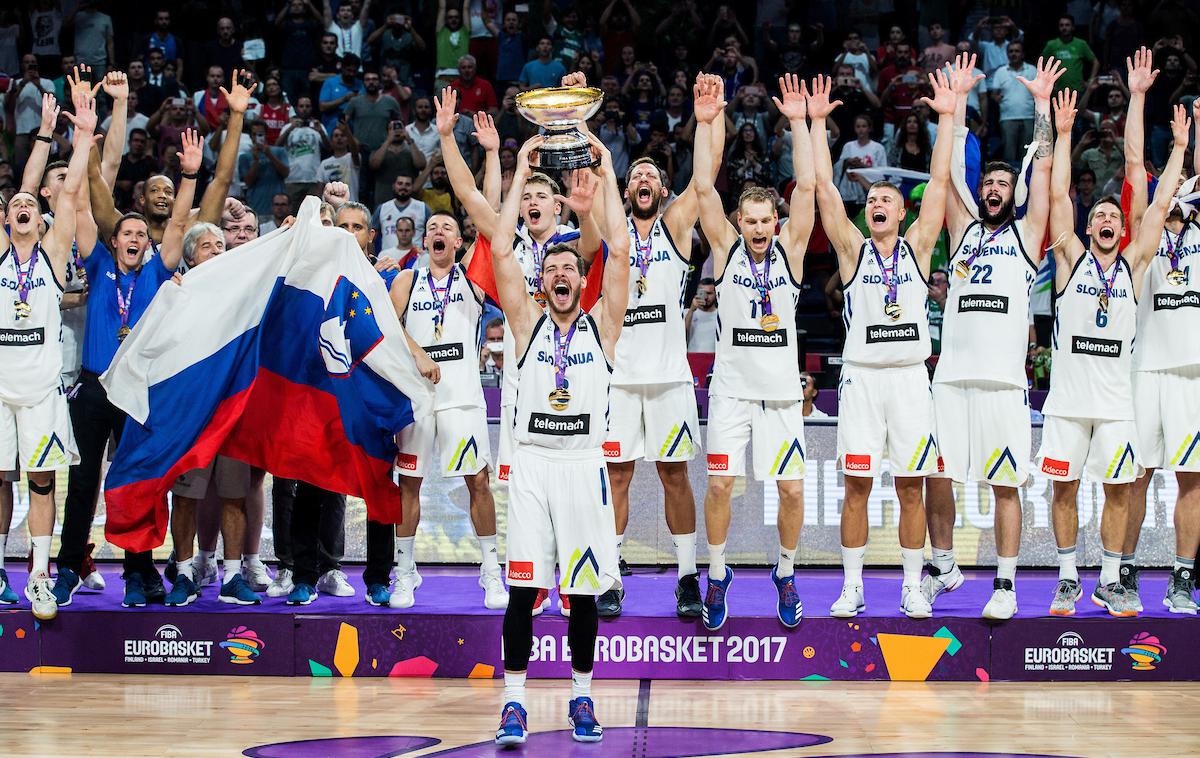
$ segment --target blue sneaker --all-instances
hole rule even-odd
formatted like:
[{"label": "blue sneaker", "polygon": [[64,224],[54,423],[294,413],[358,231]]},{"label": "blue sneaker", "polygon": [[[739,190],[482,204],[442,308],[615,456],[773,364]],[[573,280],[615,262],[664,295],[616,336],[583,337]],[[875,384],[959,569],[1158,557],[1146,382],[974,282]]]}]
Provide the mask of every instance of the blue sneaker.
[{"label": "blue sneaker", "polygon": [[525,744],[527,737],[527,712],[518,702],[509,702],[504,705],[502,712],[500,725],[496,733],[495,742],[500,745]]},{"label": "blue sneaker", "polygon": [[144,582],[144,591],[147,603],[164,603],[167,592],[163,583],[162,577],[156,572],[149,578],[143,578]]},{"label": "blue sneaker", "polygon": [[367,587],[366,602],[374,606],[388,606],[391,596],[391,592],[388,585],[378,584],[372,584]]},{"label": "blue sneaker", "polygon": [[313,602],[317,595],[317,591],[313,585],[302,583],[296,583],[291,591],[286,598],[286,604],[294,606],[303,605],[307,605]]},{"label": "blue sneaker", "polygon": [[236,574],[222,585],[218,600],[222,602],[243,605],[254,605],[261,604],[261,597],[253,591],[243,577],[240,574]]},{"label": "blue sneaker", "polygon": [[702,620],[705,627],[710,631],[719,630],[724,624],[728,615],[728,607],[726,597],[728,589],[732,582],[734,575],[733,569],[726,567],[727,577],[723,580],[716,580],[709,574],[706,595],[702,611]]},{"label": "blue sneaker", "polygon": [[193,602],[197,599],[199,590],[192,579],[184,575],[177,575],[176,580],[170,592],[166,596],[164,601],[166,606],[175,607],[185,606]]},{"label": "blue sneaker", "polygon": [[572,736],[575,741],[582,742],[599,742],[602,738],[603,729],[596,720],[593,703],[590,697],[581,697],[569,701],[569,713],[568,722],[573,729]]},{"label": "blue sneaker", "polygon": [[52,592],[59,607],[71,606],[73,595],[82,585],[82,581],[77,572],[68,568],[60,566]]},{"label": "blue sneaker", "polygon": [[[137,572],[132,572],[125,577],[125,591],[122,603],[122,607],[144,607],[147,602],[144,580],[141,574]],[[60,569],[60,580],[62,573]]]},{"label": "blue sneaker", "polygon": [[19,596],[12,589],[9,583],[7,574],[4,569],[0,569],[0,604],[9,605],[19,603]]},{"label": "blue sneaker", "polygon": [[773,569],[771,575],[779,596],[777,607],[778,618],[785,627],[792,628],[798,626],[803,616],[803,606],[796,589],[794,574],[783,578],[777,577]]}]

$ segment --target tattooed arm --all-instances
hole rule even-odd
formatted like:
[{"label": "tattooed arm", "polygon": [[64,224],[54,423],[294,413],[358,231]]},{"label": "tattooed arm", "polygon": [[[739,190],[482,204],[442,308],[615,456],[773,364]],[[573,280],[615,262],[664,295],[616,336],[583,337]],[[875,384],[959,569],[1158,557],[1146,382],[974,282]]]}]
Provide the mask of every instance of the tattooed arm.
[{"label": "tattooed arm", "polygon": [[1028,194],[1027,212],[1021,222],[1023,226],[1022,231],[1032,258],[1036,262],[1040,261],[1044,247],[1042,243],[1050,211],[1049,195],[1053,152],[1052,130],[1050,119],[1050,100],[1055,83],[1064,71],[1060,62],[1051,57],[1044,62],[1039,58],[1035,80],[1029,81],[1020,79],[1033,96],[1035,105],[1034,130],[1034,139],[1037,144]]}]

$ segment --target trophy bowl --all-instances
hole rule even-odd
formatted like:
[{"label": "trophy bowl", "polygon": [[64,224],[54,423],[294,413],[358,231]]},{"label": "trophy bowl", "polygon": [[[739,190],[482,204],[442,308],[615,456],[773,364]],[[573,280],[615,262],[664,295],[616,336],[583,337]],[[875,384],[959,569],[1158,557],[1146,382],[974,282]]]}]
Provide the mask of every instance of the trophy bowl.
[{"label": "trophy bowl", "polygon": [[523,117],[545,129],[549,134],[539,149],[539,168],[562,171],[587,167],[595,164],[588,140],[577,128],[579,123],[587,120],[600,108],[602,101],[602,91],[596,88],[582,87],[553,87],[530,90],[516,96],[516,108]]}]

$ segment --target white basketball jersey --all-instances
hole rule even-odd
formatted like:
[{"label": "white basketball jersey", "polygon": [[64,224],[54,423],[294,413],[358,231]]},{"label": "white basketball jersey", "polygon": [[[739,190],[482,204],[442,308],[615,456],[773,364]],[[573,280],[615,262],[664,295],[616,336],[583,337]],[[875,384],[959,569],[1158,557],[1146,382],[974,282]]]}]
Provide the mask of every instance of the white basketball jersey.
[{"label": "white basketball jersey", "polygon": [[589,315],[581,312],[575,323],[576,330],[567,348],[565,378],[570,398],[565,408],[557,410],[550,404],[550,395],[557,388],[555,364],[555,323],[546,315],[542,315],[532,331],[529,345],[513,373],[519,375],[514,418],[514,439],[521,444],[564,450],[600,450],[607,437],[610,376],[612,371],[603,350],[596,321]]},{"label": "white basketball jersey", "polygon": [[[483,306],[466,280],[465,271],[460,264],[455,264],[448,275],[430,282],[429,268],[415,269],[408,305],[403,319],[406,330],[440,366],[441,378],[435,388],[435,410],[462,407],[485,407],[478,366],[478,335]],[[445,305],[440,338],[436,332],[435,320],[444,301]],[[445,301],[448,286],[449,300]]]},{"label": "white basketball jersey", "polygon": [[[728,263],[716,287],[718,330],[713,373],[709,388],[710,395],[761,401],[799,400],[802,396],[797,353],[795,315],[801,287],[790,270],[784,250],[776,237],[763,261],[751,267],[751,258],[740,235],[730,252]],[[771,315],[778,317],[776,328],[767,330],[761,322],[764,311],[754,274],[755,270],[767,283]]]},{"label": "white basketball jersey", "polygon": [[[541,262],[545,249],[550,243],[540,245],[533,240],[523,225],[517,230],[513,245],[514,256],[521,267],[526,280],[528,293],[532,296],[538,296],[541,290]],[[505,371],[503,376],[502,395],[502,404],[511,404],[517,388],[515,372]],[[518,360],[515,343],[510,330],[506,328],[503,341],[504,345],[505,366],[514,366]],[[570,227],[560,225],[557,229],[558,234],[574,232]]]},{"label": "white basketball jersey", "polygon": [[30,262],[18,264],[13,246],[0,255],[0,401],[17,406],[33,406],[60,386],[62,367],[61,333],[62,329],[60,305],[63,292],[47,257],[38,244],[33,250],[37,257],[28,280],[29,290],[26,300],[29,315],[19,319],[16,303],[19,299],[17,265],[25,272]]},{"label": "white basketball jersey", "polygon": [[[77,375],[81,367],[83,338],[87,307],[85,303],[84,305],[61,312],[63,370],[64,374]],[[81,259],[76,266],[75,248],[73,247],[71,259],[67,262],[64,293],[74,293],[83,291],[87,285],[85,272]]]},{"label": "white basketball jersey", "polygon": [[[1106,313],[1099,307],[1099,295],[1105,291],[1105,283],[1101,280],[1094,255],[1089,250],[1081,258],[1072,272],[1067,286],[1057,299],[1057,311],[1052,334],[1052,365],[1050,390],[1043,409],[1044,415],[1103,420],[1133,420],[1131,351],[1136,331],[1136,302],[1131,272],[1127,260],[1120,255],[1112,265],[1116,267]],[[1106,278],[1113,277],[1115,271],[1111,267],[1103,272]]]},{"label": "white basketball jersey", "polygon": [[[1179,235],[1165,229],[1157,251],[1145,273],[1137,311],[1137,339],[1133,352],[1134,371],[1152,371],[1176,369],[1200,365],[1200,224],[1191,218]],[[1178,257],[1179,284],[1168,278],[1172,268],[1171,255],[1173,249]]]},{"label": "white basketball jersey", "polygon": [[[1038,267],[1028,256],[1017,225],[1010,223],[990,232],[981,222],[974,222],[968,228],[959,246],[950,258],[949,289],[942,328],[940,357],[935,371],[934,382],[990,381],[1024,389],[1027,385],[1025,370],[1029,330],[1029,298]],[[960,262],[969,266],[963,277],[956,268]]]},{"label": "white basketball jersey", "polygon": [[[921,273],[910,245],[901,236],[899,240],[899,258],[895,272],[884,271],[872,250],[870,238],[863,242],[854,276],[844,290],[843,320],[847,336],[843,352],[843,361],[848,364],[867,367],[900,367],[921,364],[930,356],[931,350],[926,302],[928,294],[928,285]],[[888,294],[884,274],[897,277],[896,303],[902,308],[898,318],[894,319],[885,312],[885,299]],[[884,267],[891,268],[893,250],[879,250]]]},{"label": "white basketball jersey", "polygon": [[[617,344],[613,384],[617,386],[690,382],[692,377],[688,362],[682,299],[690,265],[679,253],[660,215],[655,221],[646,240],[639,239],[633,221],[629,220],[629,232],[631,237],[629,291],[628,306],[620,339]],[[638,281],[641,276],[641,262],[646,264],[645,280],[646,292],[639,293]]]}]

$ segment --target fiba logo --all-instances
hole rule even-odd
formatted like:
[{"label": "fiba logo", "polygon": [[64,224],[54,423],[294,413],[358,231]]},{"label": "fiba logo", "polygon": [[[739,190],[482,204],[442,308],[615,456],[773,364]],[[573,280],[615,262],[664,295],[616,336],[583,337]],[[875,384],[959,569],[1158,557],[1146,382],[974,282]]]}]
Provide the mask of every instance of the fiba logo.
[{"label": "fiba logo", "polygon": [[1083,639],[1079,634],[1073,631],[1068,631],[1059,636],[1058,640],[1058,644],[1063,647],[1079,647],[1083,645]]},{"label": "fiba logo", "polygon": [[166,624],[161,626],[156,630],[155,635],[158,639],[167,640],[176,640],[182,638],[182,633],[179,628],[171,624]]}]

